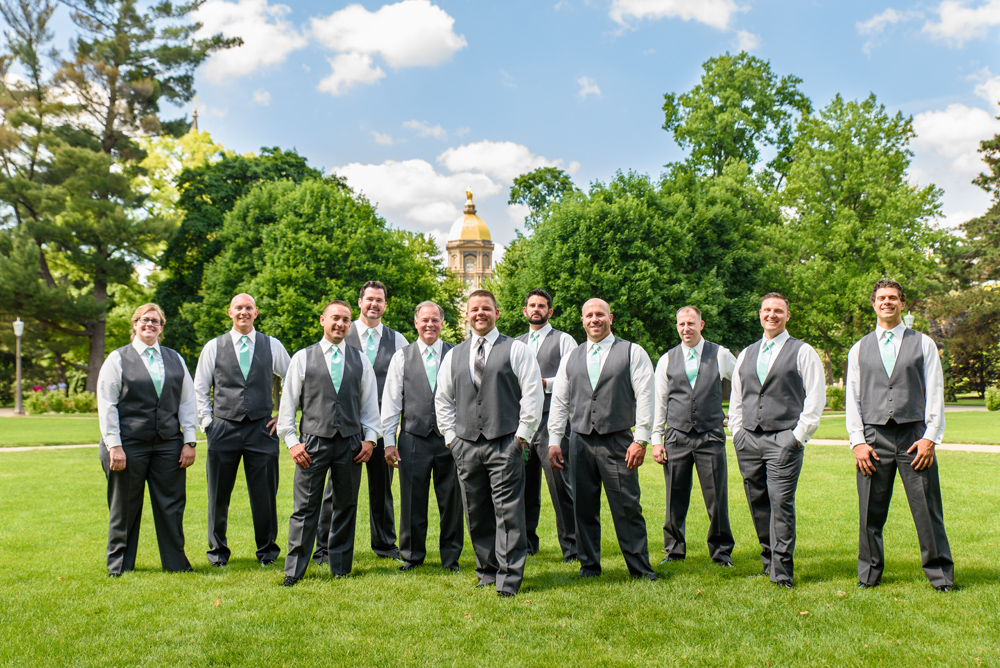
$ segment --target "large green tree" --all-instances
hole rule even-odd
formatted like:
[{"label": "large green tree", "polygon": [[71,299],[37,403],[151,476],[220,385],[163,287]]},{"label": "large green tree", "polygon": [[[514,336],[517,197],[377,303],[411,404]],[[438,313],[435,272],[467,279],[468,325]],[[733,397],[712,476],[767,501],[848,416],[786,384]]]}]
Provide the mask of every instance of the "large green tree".
[{"label": "large green tree", "polygon": [[513,205],[520,204],[529,207],[529,213],[526,219],[526,226],[530,228],[540,220],[543,211],[550,205],[558,201],[571,192],[579,192],[567,173],[560,169],[553,167],[543,167],[519,176],[514,179],[509,195],[508,204]]},{"label": "large green tree", "polygon": [[225,313],[232,295],[245,291],[257,298],[260,329],[279,338],[291,352],[313,343],[322,335],[318,319],[325,302],[340,298],[356,305],[359,287],[367,280],[378,279],[387,285],[389,306],[383,321],[414,340],[413,311],[418,303],[431,298],[445,307],[448,322],[457,322],[456,306],[462,288],[457,280],[447,277],[434,242],[425,235],[390,228],[367,201],[328,179],[313,179],[297,184],[286,179],[261,185],[240,199],[227,215],[219,237],[223,250],[204,268],[204,300],[184,307],[201,342],[218,335],[232,326]]},{"label": "large green tree", "polygon": [[935,186],[913,187],[906,178],[912,155],[908,144],[914,135],[911,119],[898,113],[891,116],[873,95],[861,101],[845,101],[838,95],[817,116],[805,118],[799,125],[787,185],[778,198],[784,208],[785,224],[770,229],[766,238],[772,251],[770,284],[791,299],[789,328],[815,346],[824,356],[829,381],[843,376],[848,348],[875,324],[869,301],[872,284],[882,278],[893,278],[903,284],[913,306],[937,272],[932,253],[947,237],[933,224],[939,213],[940,192]]}]

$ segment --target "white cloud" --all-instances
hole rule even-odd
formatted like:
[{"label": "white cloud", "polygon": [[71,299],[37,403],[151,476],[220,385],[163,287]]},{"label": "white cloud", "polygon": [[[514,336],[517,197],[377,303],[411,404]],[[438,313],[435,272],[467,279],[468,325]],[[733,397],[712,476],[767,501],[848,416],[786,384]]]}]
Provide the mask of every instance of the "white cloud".
[{"label": "white cloud", "polygon": [[612,19],[623,26],[628,25],[629,19],[640,20],[646,19],[679,18],[686,21],[694,20],[720,30],[728,29],[732,16],[739,11],[745,11],[748,7],[740,7],[732,0],[613,0],[609,14]]},{"label": "white cloud", "polygon": [[978,82],[974,90],[975,94],[990,103],[991,107],[994,105],[1000,105],[1000,75],[996,76],[992,75],[991,71],[987,67],[969,78]]},{"label": "white cloud", "polygon": [[207,60],[203,71],[210,80],[217,82],[234,77],[245,76],[263,67],[274,66],[284,61],[290,53],[307,45],[307,39],[283,18],[291,9],[283,4],[268,5],[267,0],[238,0],[232,3],[221,0],[209,0],[191,14],[193,19],[204,24],[196,34],[196,38],[205,38],[220,32],[227,37],[240,37],[245,42],[242,46],[215,52]]},{"label": "white cloud", "polygon": [[503,86],[513,89],[516,88],[516,83],[513,77],[503,69],[500,69],[499,72],[501,78],[501,82]]},{"label": "white cloud", "polygon": [[374,65],[372,56],[358,53],[342,53],[329,60],[332,72],[318,83],[318,90],[335,95],[339,95],[345,92],[354,85],[360,83],[369,84],[385,77],[384,71],[379,67]]},{"label": "white cloud", "polygon": [[1000,0],[986,0],[971,3],[964,0],[944,0],[933,10],[938,16],[938,21],[928,20],[921,29],[933,39],[941,40],[959,48],[966,40],[986,38],[991,30],[1000,27]]},{"label": "white cloud", "polygon": [[578,92],[578,96],[581,100],[585,99],[589,95],[596,95],[597,97],[601,97],[601,92],[599,87],[595,80],[589,77],[579,77],[577,82],[580,87]]},{"label": "white cloud", "polygon": [[[542,156],[534,155],[526,146],[508,141],[500,142],[483,141],[448,149],[438,156],[437,162],[454,173],[480,171],[505,184],[511,184],[515,177],[541,167],[563,167],[563,160],[550,160]],[[573,161],[565,170],[572,175],[579,167],[579,163]]]},{"label": "white cloud", "polygon": [[861,48],[865,54],[870,54],[872,48],[877,45],[879,38],[885,31],[887,27],[903,22],[921,18],[925,15],[921,12],[916,10],[907,10],[901,11],[889,8],[865,21],[856,22],[856,31],[860,35],[869,37]]},{"label": "white cloud", "polygon": [[749,52],[753,51],[759,48],[760,44],[760,36],[756,34],[743,30],[739,30],[736,34],[736,39],[734,43],[734,49],[738,52],[742,51]]},{"label": "white cloud", "polygon": [[[385,75],[380,68],[372,66],[374,56],[378,56],[394,69],[409,67],[438,65],[447,61],[456,52],[468,45],[464,37],[453,31],[455,19],[428,0],[403,0],[395,4],[385,5],[373,12],[358,4],[352,4],[324,18],[312,18],[311,31],[314,37],[327,48],[340,53],[334,61],[350,55],[351,62],[368,62],[368,68],[352,70],[361,77],[353,80],[337,77],[346,90],[352,83],[369,83]],[[375,79],[370,75],[377,70],[381,75]],[[331,91],[329,87],[320,89]]]},{"label": "white cloud", "polygon": [[376,131],[372,131],[373,139],[374,137],[376,143],[380,145],[391,146],[394,142],[392,136],[388,134],[384,134]]},{"label": "white cloud", "polygon": [[431,136],[442,141],[447,140],[448,136],[447,131],[443,129],[441,125],[430,126],[428,123],[415,120],[411,120],[403,123],[403,127],[409,129],[413,130],[417,133],[419,137],[426,137]]},{"label": "white cloud", "polygon": [[259,89],[252,94],[252,102],[257,105],[262,106],[269,106],[271,99],[271,95],[267,90]]}]

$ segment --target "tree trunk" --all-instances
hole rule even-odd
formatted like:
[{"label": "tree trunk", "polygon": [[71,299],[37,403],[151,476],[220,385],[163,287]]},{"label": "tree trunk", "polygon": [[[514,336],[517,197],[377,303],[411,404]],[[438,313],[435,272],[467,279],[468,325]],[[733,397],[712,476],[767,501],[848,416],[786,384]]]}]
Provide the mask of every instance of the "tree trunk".
[{"label": "tree trunk", "polygon": [[89,349],[87,370],[86,391],[96,393],[98,377],[105,358],[106,322],[107,282],[100,278],[95,278],[94,285],[94,297],[100,309],[100,315],[95,319],[86,321],[87,335],[89,339]]}]

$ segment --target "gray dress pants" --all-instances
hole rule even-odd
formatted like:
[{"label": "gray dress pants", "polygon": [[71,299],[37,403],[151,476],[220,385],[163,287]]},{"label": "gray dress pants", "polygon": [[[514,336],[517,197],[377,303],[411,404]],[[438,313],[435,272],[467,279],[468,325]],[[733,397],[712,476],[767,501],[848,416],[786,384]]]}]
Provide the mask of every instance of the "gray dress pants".
[{"label": "gray dress pants", "polygon": [[530,455],[525,467],[525,500],[529,554],[535,554],[539,551],[540,543],[537,528],[540,520],[541,504],[541,479],[544,474],[555,515],[558,542],[564,559],[573,559],[577,557],[574,513],[573,506],[574,500],[572,482],[569,469],[569,440],[567,435],[562,439],[561,450],[567,467],[562,470],[553,469],[548,456],[548,430],[547,425],[548,413],[542,417],[540,426],[531,443]]}]

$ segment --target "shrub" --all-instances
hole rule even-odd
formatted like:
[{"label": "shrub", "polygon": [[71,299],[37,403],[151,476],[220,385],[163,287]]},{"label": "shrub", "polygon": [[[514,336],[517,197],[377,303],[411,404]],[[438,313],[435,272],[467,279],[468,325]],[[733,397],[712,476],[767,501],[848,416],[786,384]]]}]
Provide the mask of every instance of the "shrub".
[{"label": "shrub", "polygon": [[96,395],[92,393],[84,391],[73,394],[70,398],[71,410],[76,413],[91,413],[96,412],[97,406]]},{"label": "shrub", "polygon": [[996,411],[1000,410],[1000,387],[994,386],[986,388],[985,395],[985,402],[986,408],[990,411]]},{"label": "shrub", "polygon": [[827,399],[826,404],[827,408],[838,411],[845,409],[845,400],[846,388],[842,385],[828,385],[826,388],[826,395]]},{"label": "shrub", "polygon": [[49,405],[48,396],[45,392],[30,392],[25,395],[23,400],[26,413],[30,415],[35,415],[44,413],[52,410]]}]

